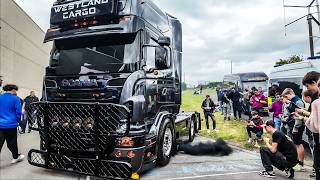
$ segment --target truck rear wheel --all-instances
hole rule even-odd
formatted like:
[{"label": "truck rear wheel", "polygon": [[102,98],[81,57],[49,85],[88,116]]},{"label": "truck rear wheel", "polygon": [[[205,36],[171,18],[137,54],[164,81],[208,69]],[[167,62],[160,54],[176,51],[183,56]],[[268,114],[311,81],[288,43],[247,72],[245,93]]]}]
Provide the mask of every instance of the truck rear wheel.
[{"label": "truck rear wheel", "polygon": [[195,137],[196,130],[195,127],[196,127],[195,122],[193,117],[192,117],[190,122],[189,135],[189,142],[193,142],[193,141]]},{"label": "truck rear wheel", "polygon": [[174,133],[174,129],[170,119],[166,119],[163,123],[160,128],[159,135],[159,141],[157,157],[157,164],[160,166],[164,166],[168,164],[171,158],[173,149],[174,149],[174,140],[175,142]]}]

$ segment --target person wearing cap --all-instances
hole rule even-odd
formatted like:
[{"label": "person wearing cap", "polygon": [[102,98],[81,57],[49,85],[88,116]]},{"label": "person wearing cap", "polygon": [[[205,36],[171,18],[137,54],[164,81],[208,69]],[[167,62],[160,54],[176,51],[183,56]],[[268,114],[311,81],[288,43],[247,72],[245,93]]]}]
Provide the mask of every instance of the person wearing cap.
[{"label": "person wearing cap", "polygon": [[213,114],[215,107],[215,105],[213,101],[210,97],[210,95],[206,95],[206,99],[204,100],[202,104],[202,108],[204,112],[206,122],[206,126],[209,131],[209,116],[212,120],[213,124],[213,130],[217,129],[216,128],[216,121]]},{"label": "person wearing cap", "polygon": [[20,98],[17,95],[18,88],[16,85],[8,84],[3,87],[4,92],[0,97],[0,152],[5,141],[7,142],[7,146],[11,152],[13,157],[12,161],[10,162],[13,164],[21,161],[24,159],[24,155],[18,153],[17,136],[17,129],[19,122],[20,124],[21,118],[22,110]]},{"label": "person wearing cap", "polygon": [[272,136],[272,140],[271,144],[269,138],[264,138],[264,140],[266,147],[261,147],[256,143],[255,147],[259,148],[260,150],[261,159],[263,166],[265,169],[258,174],[264,177],[273,178],[277,177],[273,171],[273,166],[282,171],[284,171],[287,173],[287,177],[291,179],[294,178],[294,171],[293,167],[298,163],[298,157],[296,148],[292,141],[283,133],[279,131],[275,128],[275,124],[273,120],[268,120],[263,126],[265,131]]}]

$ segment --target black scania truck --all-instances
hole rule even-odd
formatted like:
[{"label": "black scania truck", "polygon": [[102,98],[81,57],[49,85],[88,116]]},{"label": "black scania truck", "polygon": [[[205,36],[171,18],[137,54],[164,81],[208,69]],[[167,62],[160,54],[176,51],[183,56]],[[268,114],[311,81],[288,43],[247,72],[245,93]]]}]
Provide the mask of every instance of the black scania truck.
[{"label": "black scania truck", "polygon": [[200,127],[199,113],[194,112],[186,113],[179,113],[181,102],[181,91],[182,29],[178,19],[162,11],[150,0],[59,0],[54,3],[51,12],[50,27],[46,34],[44,42],[53,41],[49,65],[46,69],[43,86],[42,102],[32,104],[28,116],[34,123],[32,128],[40,132],[40,150],[33,149],[29,151],[28,160],[31,165],[51,169],[55,169],[111,179],[138,179],[140,173],[156,165],[163,166],[169,163],[171,157],[176,150],[177,143],[193,141],[195,134]]}]

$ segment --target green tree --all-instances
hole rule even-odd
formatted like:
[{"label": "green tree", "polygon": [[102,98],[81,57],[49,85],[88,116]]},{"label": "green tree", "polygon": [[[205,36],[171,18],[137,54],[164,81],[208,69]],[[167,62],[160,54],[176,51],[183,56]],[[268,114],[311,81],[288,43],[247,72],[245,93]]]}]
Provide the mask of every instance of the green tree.
[{"label": "green tree", "polygon": [[276,63],[276,65],[282,65],[295,63],[303,61],[303,57],[297,55],[293,55],[285,59],[279,59]]}]

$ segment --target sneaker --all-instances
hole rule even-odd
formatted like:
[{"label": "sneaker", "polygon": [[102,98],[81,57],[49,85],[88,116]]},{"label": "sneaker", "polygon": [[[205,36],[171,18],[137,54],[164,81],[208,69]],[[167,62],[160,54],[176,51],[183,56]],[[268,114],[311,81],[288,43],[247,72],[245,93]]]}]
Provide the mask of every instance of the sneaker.
[{"label": "sneaker", "polygon": [[271,178],[276,178],[276,177],[273,171],[263,171],[259,173],[259,175],[264,177]]},{"label": "sneaker", "polygon": [[248,141],[248,143],[252,143],[252,138],[249,138]]},{"label": "sneaker", "polygon": [[294,177],[294,169],[292,168],[288,169],[285,170],[285,171],[287,175],[288,180],[289,179],[293,179]]},{"label": "sneaker", "polygon": [[25,156],[21,154],[20,154],[17,159],[12,159],[11,164],[13,164],[23,161],[23,160]]},{"label": "sneaker", "polygon": [[297,172],[305,172],[305,168],[299,164],[298,164],[292,168]]}]

